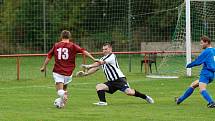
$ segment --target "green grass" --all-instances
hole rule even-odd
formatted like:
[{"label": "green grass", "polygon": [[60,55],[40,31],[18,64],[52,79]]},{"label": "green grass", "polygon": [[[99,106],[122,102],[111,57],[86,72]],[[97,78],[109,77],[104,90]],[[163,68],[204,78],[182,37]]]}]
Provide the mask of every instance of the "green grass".
[{"label": "green grass", "polygon": [[[215,110],[206,108],[206,103],[200,95],[198,90],[195,91],[192,96],[179,106],[174,103],[174,97],[181,95],[193,80],[197,79],[198,72],[189,78],[182,75],[181,74],[179,79],[155,79],[145,78],[144,74],[140,72],[139,61],[139,56],[132,60],[132,72],[128,72],[128,63],[126,57],[119,58],[120,64],[121,67],[128,79],[130,86],[133,88],[149,95],[155,100],[155,104],[147,104],[146,101],[133,97],[127,96],[120,92],[116,92],[114,95],[106,94],[107,99],[109,106],[100,107],[91,104],[98,101],[97,95],[95,89],[95,85],[105,81],[105,78],[101,70],[95,74],[88,77],[80,78],[74,78],[73,82],[69,86],[69,99],[68,103],[64,109],[57,109],[53,106],[53,102],[56,97],[56,94],[54,84],[51,73],[51,70],[53,62],[49,63],[48,74],[46,78],[39,71],[40,66],[43,62],[43,58],[37,57],[35,58],[22,58],[21,80],[16,80],[14,59],[0,59],[1,68],[0,75],[0,120],[3,121],[211,121],[215,120],[214,117]],[[215,88],[213,83],[208,88],[210,94],[214,97]],[[81,64],[81,60],[79,57],[77,65]],[[77,67],[76,71],[81,68]]]}]

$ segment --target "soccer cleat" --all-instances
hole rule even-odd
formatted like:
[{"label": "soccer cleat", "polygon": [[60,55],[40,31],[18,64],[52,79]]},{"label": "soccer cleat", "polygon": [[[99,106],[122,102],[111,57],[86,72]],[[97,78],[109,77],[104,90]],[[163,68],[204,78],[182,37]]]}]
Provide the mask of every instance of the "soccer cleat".
[{"label": "soccer cleat", "polygon": [[180,102],[178,97],[175,97],[175,101],[178,106],[181,102]]},{"label": "soccer cleat", "polygon": [[154,101],[150,96],[146,96],[146,101],[151,104],[155,103],[154,102]]},{"label": "soccer cleat", "polygon": [[208,106],[206,107],[211,108],[215,108],[215,103],[213,102],[206,105]]},{"label": "soccer cleat", "polygon": [[108,105],[107,102],[103,102],[99,101],[101,102],[93,103],[94,105],[103,106],[107,106]]},{"label": "soccer cleat", "polygon": [[65,105],[62,101],[60,105],[56,105],[56,109],[57,108],[59,109],[64,108]]},{"label": "soccer cleat", "polygon": [[54,102],[54,106],[59,109],[64,107],[65,106],[62,99],[61,98],[57,98]]}]

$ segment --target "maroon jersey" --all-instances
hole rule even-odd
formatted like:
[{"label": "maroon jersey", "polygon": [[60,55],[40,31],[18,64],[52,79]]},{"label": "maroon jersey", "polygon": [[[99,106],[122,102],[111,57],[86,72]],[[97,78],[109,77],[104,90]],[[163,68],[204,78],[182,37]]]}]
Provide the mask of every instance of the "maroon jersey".
[{"label": "maroon jersey", "polygon": [[55,61],[54,68],[53,67],[53,72],[63,75],[68,76],[70,76],[75,68],[75,62],[76,54],[79,53],[83,53],[84,49],[77,45],[71,42],[59,42],[55,43],[51,50],[48,53],[48,58],[50,58],[51,59],[54,54]]}]

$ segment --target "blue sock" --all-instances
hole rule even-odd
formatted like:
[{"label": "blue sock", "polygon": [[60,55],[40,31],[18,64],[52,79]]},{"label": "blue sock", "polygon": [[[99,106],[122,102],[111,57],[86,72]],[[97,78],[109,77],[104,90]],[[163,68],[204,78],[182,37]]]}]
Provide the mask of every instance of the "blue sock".
[{"label": "blue sock", "polygon": [[203,90],[202,89],[201,94],[205,100],[209,103],[212,103],[213,101],[211,97],[206,90]]},{"label": "blue sock", "polygon": [[190,96],[193,92],[194,90],[194,88],[190,87],[189,87],[182,96],[178,99],[177,103],[180,103]]}]

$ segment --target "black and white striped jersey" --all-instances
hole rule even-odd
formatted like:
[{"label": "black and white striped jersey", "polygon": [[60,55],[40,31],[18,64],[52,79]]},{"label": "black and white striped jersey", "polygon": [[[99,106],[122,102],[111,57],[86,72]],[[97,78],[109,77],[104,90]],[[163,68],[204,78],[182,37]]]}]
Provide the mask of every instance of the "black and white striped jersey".
[{"label": "black and white striped jersey", "polygon": [[121,70],[120,69],[118,64],[117,59],[115,55],[115,54],[112,53],[107,55],[105,56],[104,56],[99,60],[105,61],[105,64],[102,65],[102,68],[105,75],[108,81],[112,81],[116,80],[121,77],[125,77]]}]

